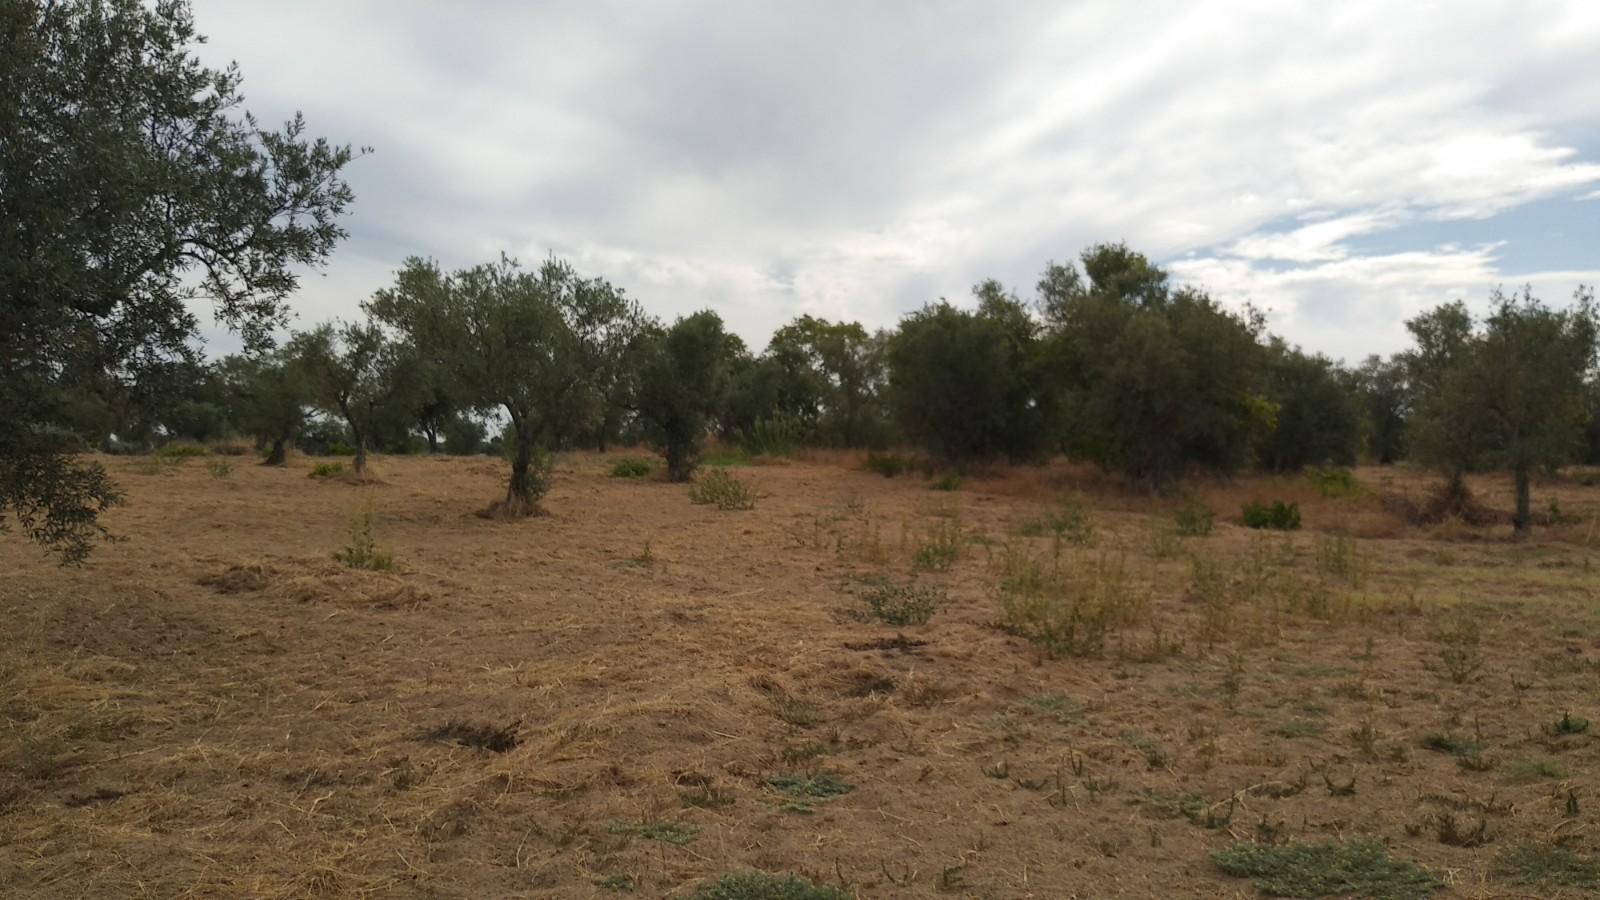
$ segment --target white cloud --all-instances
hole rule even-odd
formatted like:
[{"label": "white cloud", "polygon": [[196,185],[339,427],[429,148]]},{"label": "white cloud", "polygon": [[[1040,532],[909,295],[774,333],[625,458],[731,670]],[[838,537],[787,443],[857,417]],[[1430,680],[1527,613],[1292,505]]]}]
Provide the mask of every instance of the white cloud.
[{"label": "white cloud", "polygon": [[350,245],[301,294],[303,319],[349,312],[410,253],[436,256],[448,267],[492,259],[502,248],[535,259],[552,249],[613,279],[664,316],[713,305],[756,347],[776,325],[801,311],[891,325],[900,312],[991,275],[1027,289],[1047,258],[1065,259],[1093,240],[1123,240],[1159,259],[1196,255],[1173,268],[1224,295],[1270,299],[1297,341],[1338,354],[1393,345],[1403,315],[1452,291],[1474,297],[1503,276],[1492,247],[1359,255],[1349,241],[1414,221],[1485,217],[1544,197],[1577,195],[1600,183],[1600,164],[1573,145],[1600,122],[1600,95],[1581,80],[1600,41],[1600,16],[1589,2],[1458,4],[1173,2],[1125,8],[1104,5],[884,6],[849,4],[594,3],[569,6],[201,1],[196,12],[210,61],[239,60],[251,106],[270,121],[303,107],[315,132],[377,148],[349,170],[357,195]]}]

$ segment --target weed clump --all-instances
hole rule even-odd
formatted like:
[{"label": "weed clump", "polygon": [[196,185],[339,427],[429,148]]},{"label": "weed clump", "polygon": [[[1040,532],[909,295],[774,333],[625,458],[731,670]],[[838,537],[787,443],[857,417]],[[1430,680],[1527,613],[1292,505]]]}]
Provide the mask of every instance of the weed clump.
[{"label": "weed clump", "polygon": [[1548,888],[1565,887],[1600,889],[1600,860],[1582,856],[1568,848],[1541,844],[1525,843],[1508,849],[1500,855],[1495,864],[1495,872],[1513,884]]},{"label": "weed clump", "polygon": [[1282,531],[1297,530],[1301,527],[1301,514],[1297,503],[1274,500],[1270,504],[1256,501],[1245,504],[1242,509],[1242,520],[1244,525],[1253,529],[1284,530]]},{"label": "weed clump", "polygon": [[940,520],[926,533],[913,551],[912,568],[918,571],[948,571],[959,558],[963,539],[962,529],[958,518]]},{"label": "weed clump", "polygon": [[654,468],[650,461],[638,458],[629,457],[615,461],[609,471],[609,477],[633,479],[644,477],[650,474]]},{"label": "weed clump", "polygon": [[1022,551],[1009,548],[1005,562],[1005,574],[998,588],[1002,628],[1024,637],[1050,657],[1091,654],[1101,650],[1109,633],[1136,623],[1145,612],[1145,598],[1131,588],[1124,559],[1103,554],[1077,569],[1064,568],[1059,557],[1049,564]]},{"label": "weed clump", "polygon": [[331,463],[316,463],[308,475],[309,478],[316,479],[324,479],[342,474],[345,470],[345,465],[341,462],[333,462]]},{"label": "weed clump", "polygon": [[1359,495],[1362,490],[1351,469],[1338,466],[1309,466],[1304,469],[1303,477],[1317,488],[1322,497],[1329,498],[1345,498]]},{"label": "weed clump", "polygon": [[1356,841],[1347,843],[1292,843],[1275,846],[1241,843],[1214,854],[1211,858],[1222,871],[1235,877],[1249,878],[1266,894],[1280,897],[1309,898],[1352,895],[1380,900],[1419,900],[1427,897],[1441,885],[1437,878],[1413,863],[1390,856],[1382,844],[1375,842]]},{"label": "weed clump", "polygon": [[626,835],[681,846],[692,842],[700,830],[692,825],[662,820],[644,820],[636,822],[623,822],[613,823],[608,830],[613,834]]},{"label": "weed clump", "polygon": [[875,587],[866,592],[862,599],[864,608],[854,615],[861,621],[875,621],[894,626],[921,625],[927,623],[935,612],[948,601],[945,592],[937,587],[913,585],[886,585]]},{"label": "weed clump", "polygon": [[1465,610],[1456,612],[1432,637],[1440,646],[1438,654],[1447,675],[1453,683],[1464,684],[1471,680],[1484,663],[1479,648],[1481,631],[1478,621]]},{"label": "weed clump", "polygon": [[853,791],[855,787],[826,772],[812,775],[781,775],[767,779],[767,786],[785,798],[780,808],[794,812],[811,813],[816,804],[828,801]]},{"label": "weed clump", "polygon": [[1569,712],[1564,711],[1562,717],[1549,727],[1549,732],[1553,735],[1571,735],[1580,734],[1588,731],[1591,723],[1588,719],[1571,717]]},{"label": "weed clump", "polygon": [[392,553],[377,547],[373,526],[374,515],[370,505],[352,519],[349,544],[334,553],[334,558],[351,568],[375,571],[386,571],[394,568],[394,561]]},{"label": "weed clump", "polygon": [[233,469],[232,463],[228,459],[222,458],[207,460],[206,467],[208,472],[212,477],[220,479],[225,479],[231,476]]},{"label": "weed clump", "polygon": [[1186,498],[1174,515],[1174,523],[1177,534],[1184,537],[1206,536],[1212,532],[1214,523],[1214,512],[1203,502],[1192,496]]},{"label": "weed clump", "polygon": [[850,896],[834,888],[817,884],[797,876],[780,877],[760,872],[748,872],[727,875],[693,895],[691,900],[850,900]]},{"label": "weed clump", "polygon": [[962,476],[957,473],[948,473],[936,478],[929,485],[930,490],[949,492],[958,491],[963,482]]},{"label": "weed clump", "polygon": [[1047,513],[1041,518],[1026,524],[1022,530],[1025,535],[1036,536],[1049,532],[1065,543],[1082,547],[1093,546],[1095,539],[1095,526],[1090,508],[1081,496],[1073,496],[1064,501],[1059,507]]},{"label": "weed clump", "polygon": [[691,485],[689,495],[691,502],[698,505],[711,505],[720,510],[749,510],[755,507],[755,497],[750,487],[722,468],[712,468]]}]

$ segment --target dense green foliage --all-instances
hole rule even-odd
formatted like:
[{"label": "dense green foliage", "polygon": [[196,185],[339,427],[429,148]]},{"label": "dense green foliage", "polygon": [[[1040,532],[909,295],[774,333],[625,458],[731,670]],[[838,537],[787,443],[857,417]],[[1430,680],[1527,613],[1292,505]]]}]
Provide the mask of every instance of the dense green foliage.
[{"label": "dense green foliage", "polygon": [[1532,526],[1530,479],[1535,470],[1551,470],[1579,456],[1591,415],[1589,385],[1596,362],[1597,319],[1592,291],[1580,288],[1570,309],[1551,309],[1526,290],[1520,294],[1492,293],[1489,313],[1479,324],[1460,302],[1445,306],[1408,322],[1418,347],[1406,356],[1414,391],[1411,444],[1415,457],[1457,480],[1464,471],[1508,468],[1513,474],[1516,495],[1515,526],[1521,532]]},{"label": "dense green foliage", "polygon": [[669,480],[688,482],[699,462],[699,455],[714,415],[724,404],[734,360],[743,352],[742,341],[726,332],[719,316],[709,310],[680,319],[668,329],[650,328],[638,339],[637,368],[634,406],[646,438],[664,457]]},{"label": "dense green foliage", "polygon": [[320,264],[344,234],[336,221],[353,197],[339,174],[353,156],[351,149],[308,138],[299,117],[272,131],[239,111],[239,72],[205,68],[189,51],[198,39],[186,3],[118,1],[0,4],[0,298],[0,457],[0,527],[10,518],[69,562],[83,557],[96,533],[96,514],[117,498],[98,466],[68,455],[77,443],[59,427],[86,409],[104,410],[98,431],[137,431],[115,415],[137,409],[198,359],[193,343],[198,323],[190,302],[208,302],[218,320],[241,331],[248,345],[258,349],[286,318],[285,301],[297,285],[296,268]]}]

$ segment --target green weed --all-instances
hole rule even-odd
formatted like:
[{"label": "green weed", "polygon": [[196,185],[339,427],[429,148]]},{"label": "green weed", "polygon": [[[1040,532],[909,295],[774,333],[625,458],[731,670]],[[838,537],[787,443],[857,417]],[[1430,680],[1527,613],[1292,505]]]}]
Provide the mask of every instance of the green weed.
[{"label": "green weed", "polygon": [[700,505],[712,505],[721,510],[749,510],[755,507],[755,497],[751,488],[723,468],[714,468],[704,474],[690,487],[689,494],[692,503]]},{"label": "green weed", "polygon": [[1260,890],[1271,896],[1305,898],[1352,895],[1380,900],[1422,900],[1442,886],[1434,876],[1411,862],[1391,857],[1384,846],[1378,842],[1354,841],[1346,843],[1292,843],[1273,846],[1257,844],[1240,843],[1212,855],[1213,862],[1224,872],[1235,877],[1250,878]]}]

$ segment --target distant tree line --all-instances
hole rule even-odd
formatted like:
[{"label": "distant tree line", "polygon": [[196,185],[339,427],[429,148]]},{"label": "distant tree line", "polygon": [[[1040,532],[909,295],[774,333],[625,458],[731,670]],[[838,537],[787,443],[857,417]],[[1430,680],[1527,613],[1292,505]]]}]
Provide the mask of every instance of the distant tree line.
[{"label": "distant tree line", "polygon": [[[300,266],[320,264],[344,235],[336,221],[353,198],[340,173],[357,151],[306,138],[298,116],[274,132],[237,113],[239,73],[204,69],[187,51],[196,38],[186,4],[84,1],[0,6],[0,441],[0,529],[13,523],[70,561],[86,553],[101,511],[119,498],[102,468],[76,453],[245,435],[275,464],[295,445],[308,452],[348,451],[361,472],[370,452],[504,452],[511,470],[497,515],[531,513],[550,484],[549,454],[563,449],[646,443],[663,455],[670,478],[690,479],[708,438],[738,443],[756,455],[809,447],[880,449],[912,445],[954,471],[997,461],[1025,463],[1061,454],[1091,462],[1164,493],[1190,474],[1411,459],[1440,471],[1455,491],[1466,473],[1499,468],[1513,474],[1518,530],[1531,524],[1530,478],[1572,461],[1600,462],[1600,380],[1596,374],[1596,309],[1590,288],[1559,309],[1530,295],[1494,292],[1482,318],[1453,302],[1410,320],[1411,349],[1349,367],[1271,336],[1255,310],[1231,311],[1122,244],[1096,244],[1071,263],[1048,263],[1027,300],[992,279],[976,285],[972,304],[930,303],[885,331],[803,315],[778,329],[756,354],[709,309],[664,323],[610,283],[553,258],[527,269],[506,258],[453,272],[414,258],[363,304],[360,319],[322,324],[277,343]],[[196,302],[244,335],[245,352],[209,362],[196,350]]]}]

